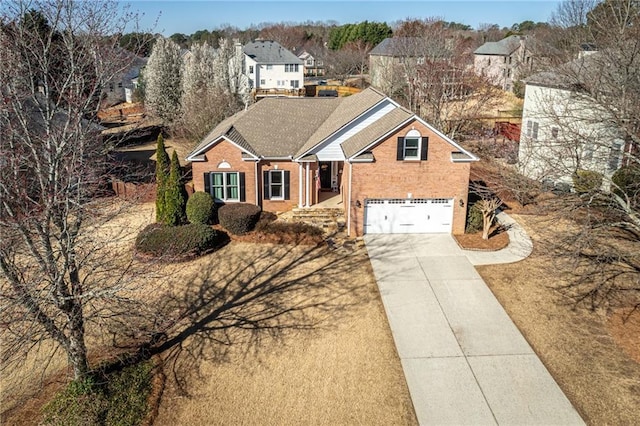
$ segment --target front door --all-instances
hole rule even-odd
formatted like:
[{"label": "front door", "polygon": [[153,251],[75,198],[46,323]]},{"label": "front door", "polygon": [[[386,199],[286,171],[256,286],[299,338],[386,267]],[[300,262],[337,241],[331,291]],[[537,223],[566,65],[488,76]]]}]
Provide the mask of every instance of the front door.
[{"label": "front door", "polygon": [[331,189],[332,185],[331,186],[332,171],[331,162],[319,162],[319,173],[320,179],[321,189]]}]

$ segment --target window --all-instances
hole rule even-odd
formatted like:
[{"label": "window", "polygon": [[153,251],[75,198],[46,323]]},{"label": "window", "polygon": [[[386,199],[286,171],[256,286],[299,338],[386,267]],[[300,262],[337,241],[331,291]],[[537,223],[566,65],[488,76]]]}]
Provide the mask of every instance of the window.
[{"label": "window", "polygon": [[298,72],[299,68],[299,65],[297,64],[285,64],[285,72]]},{"label": "window", "polygon": [[266,84],[266,80],[265,79],[261,79],[260,81],[260,85],[263,86]]},{"label": "window", "polygon": [[557,127],[552,127],[551,130],[551,136],[553,139],[557,139],[558,138],[559,130]]},{"label": "window", "polygon": [[299,80],[291,80],[290,82],[290,86],[293,88],[299,88]]},{"label": "window", "polygon": [[312,58],[308,58],[306,61],[306,65],[309,66],[313,66],[313,60]]},{"label": "window", "polygon": [[121,89],[123,86],[122,82],[119,82],[118,84],[118,88]]},{"label": "window", "polygon": [[266,67],[267,70],[272,70],[273,65],[269,64],[267,64]]},{"label": "window", "polygon": [[528,119],[527,124],[526,136],[532,138],[533,140],[537,140],[538,138],[538,133],[539,125],[538,123]]},{"label": "window", "polygon": [[269,199],[284,199],[284,178],[282,170],[273,170],[269,172]]},{"label": "window", "polygon": [[285,170],[279,170],[274,170],[263,171],[263,195],[265,200],[290,200],[290,187],[289,183],[290,179],[290,172]]},{"label": "window", "polygon": [[241,201],[241,182],[240,173],[236,172],[211,172],[209,175],[209,193],[213,196],[216,201]]},{"label": "window", "polygon": [[621,152],[623,144],[620,142],[614,142],[612,145],[608,161],[608,169],[610,173],[618,169],[620,161],[621,156]]},{"label": "window", "polygon": [[109,83],[109,92],[113,92],[114,90],[114,85],[113,83]]},{"label": "window", "polygon": [[420,137],[404,137],[404,159],[418,159],[418,155],[420,142]]},{"label": "window", "polygon": [[255,66],[251,65],[249,67],[249,74],[253,74],[254,72],[254,67]]},{"label": "window", "polygon": [[425,58],[423,57],[418,57],[417,60],[417,65],[423,65],[425,62]]},{"label": "window", "polygon": [[421,137],[420,133],[416,130],[410,130],[403,138],[402,136],[398,137],[397,154],[397,161],[408,160],[427,160],[428,144],[428,137]]},{"label": "window", "polygon": [[286,80],[277,80],[277,85],[278,87],[282,87],[286,85]]}]

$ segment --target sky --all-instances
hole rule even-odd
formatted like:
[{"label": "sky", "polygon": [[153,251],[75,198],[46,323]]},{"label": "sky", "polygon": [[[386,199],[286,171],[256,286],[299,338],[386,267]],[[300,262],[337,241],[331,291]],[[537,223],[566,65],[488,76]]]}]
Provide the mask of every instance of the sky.
[{"label": "sky", "polygon": [[340,24],[355,23],[366,20],[391,23],[408,18],[419,18],[436,17],[469,25],[474,28],[486,23],[497,24],[501,27],[510,27],[515,23],[530,20],[535,22],[548,20],[560,1],[548,0],[509,0],[497,1],[475,0],[430,0],[396,1],[338,0],[312,1],[303,0],[291,1],[259,0],[248,1],[242,0],[231,1],[211,0],[189,1],[163,0],[130,0],[122,3],[129,3],[132,10],[143,14],[140,22],[142,29],[168,36],[175,33],[191,34],[198,30],[204,29],[211,30],[227,24],[243,29],[248,28],[253,24],[286,22],[301,23],[307,21],[336,21]]}]

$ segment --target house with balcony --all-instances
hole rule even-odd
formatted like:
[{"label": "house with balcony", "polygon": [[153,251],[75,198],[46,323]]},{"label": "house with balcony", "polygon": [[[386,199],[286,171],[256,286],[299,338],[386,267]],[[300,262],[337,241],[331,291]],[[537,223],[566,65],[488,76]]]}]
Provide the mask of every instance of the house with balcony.
[{"label": "house with balcony", "polygon": [[304,65],[301,59],[275,41],[269,40],[257,40],[247,44],[243,47],[244,59],[244,72],[248,79],[254,97],[259,98],[273,96],[304,96]]}]

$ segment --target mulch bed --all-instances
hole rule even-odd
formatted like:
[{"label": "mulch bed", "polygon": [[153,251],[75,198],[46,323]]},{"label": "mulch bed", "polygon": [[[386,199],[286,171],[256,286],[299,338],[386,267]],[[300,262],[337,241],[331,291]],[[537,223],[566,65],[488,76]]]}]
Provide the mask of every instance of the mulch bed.
[{"label": "mulch bed", "polygon": [[500,227],[494,227],[489,234],[489,238],[486,240],[482,238],[482,232],[473,233],[469,234],[455,235],[454,236],[458,243],[463,249],[489,251],[496,251],[507,247],[509,243],[509,237],[506,231]]}]

